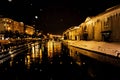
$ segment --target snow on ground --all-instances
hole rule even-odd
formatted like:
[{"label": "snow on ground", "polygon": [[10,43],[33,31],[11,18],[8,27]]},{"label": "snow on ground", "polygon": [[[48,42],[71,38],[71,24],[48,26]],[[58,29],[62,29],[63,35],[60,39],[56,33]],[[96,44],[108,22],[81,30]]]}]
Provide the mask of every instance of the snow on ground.
[{"label": "snow on ground", "polygon": [[65,40],[69,43],[68,44],[73,46],[82,48],[90,50],[99,52],[110,55],[119,57],[120,55],[120,42],[116,43],[118,42],[104,42],[100,41],[102,42],[94,41],[86,41],[80,40],[82,41],[77,41]]}]

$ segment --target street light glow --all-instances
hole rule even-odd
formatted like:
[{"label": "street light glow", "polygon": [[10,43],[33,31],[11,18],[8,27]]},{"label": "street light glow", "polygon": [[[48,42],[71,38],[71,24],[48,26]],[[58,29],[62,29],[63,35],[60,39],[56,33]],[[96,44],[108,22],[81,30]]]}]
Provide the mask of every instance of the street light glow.
[{"label": "street light glow", "polygon": [[10,2],[12,2],[12,0],[7,0]]},{"label": "street light glow", "polygon": [[35,16],[36,19],[38,19],[38,16]]}]

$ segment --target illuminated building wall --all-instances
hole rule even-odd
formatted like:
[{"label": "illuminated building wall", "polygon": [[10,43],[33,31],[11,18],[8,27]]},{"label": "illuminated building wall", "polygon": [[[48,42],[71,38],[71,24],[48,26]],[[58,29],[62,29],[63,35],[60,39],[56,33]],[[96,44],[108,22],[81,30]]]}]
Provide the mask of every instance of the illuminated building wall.
[{"label": "illuminated building wall", "polygon": [[0,32],[5,30],[5,29],[4,25],[1,18],[0,20]]},{"label": "illuminated building wall", "polygon": [[81,23],[79,26],[79,36],[80,40],[83,40],[83,28],[85,24],[86,23]]},{"label": "illuminated building wall", "polygon": [[14,27],[14,32],[17,31],[20,33],[24,33],[24,24],[25,23],[21,22],[14,21],[13,25]]},{"label": "illuminated building wall", "polygon": [[102,29],[102,25],[100,20],[95,17],[91,17],[90,19],[90,16],[88,21],[87,17],[85,22],[86,26],[85,24],[88,35],[88,40],[92,40],[101,41],[102,39],[102,33],[101,35]]},{"label": "illuminated building wall", "polygon": [[0,18],[0,31],[10,31],[14,32],[17,31],[21,33],[25,32],[24,31],[24,23],[15,21],[11,19],[7,18]]},{"label": "illuminated building wall", "polygon": [[[81,40],[85,40],[85,39],[84,35],[86,34],[87,35],[86,40],[90,40],[101,41],[120,41],[120,30],[119,32],[120,28],[120,6],[114,6],[114,7],[107,9],[105,12],[101,13],[96,16],[91,17],[87,17],[85,21],[78,26],[81,28],[77,28],[80,30],[76,31],[77,30],[72,28],[74,27],[68,29],[62,34],[67,35],[70,37],[68,39],[76,40],[76,36],[78,37],[77,40],[79,39]],[[70,34],[67,34],[68,33]]]},{"label": "illuminated building wall", "polygon": [[35,30],[32,26],[26,25],[25,32],[26,34],[33,35],[35,31]]},{"label": "illuminated building wall", "polygon": [[7,31],[5,30],[9,31],[11,31],[9,30],[13,31],[13,20],[8,18],[1,18],[0,21],[0,31]]},{"label": "illuminated building wall", "polygon": [[[120,34],[119,36],[120,32],[119,30],[120,28],[120,23],[119,25],[120,21],[120,6],[115,6],[113,7],[108,9],[104,12],[99,14],[99,15],[96,16],[91,18],[87,23],[86,21],[86,26],[88,24],[92,25],[87,28],[91,28],[92,27],[94,31],[93,33],[94,37],[94,40],[100,41],[103,40],[104,42],[104,39],[103,34],[105,36],[106,34],[106,36],[110,35],[110,41],[120,41]],[[88,30],[92,31],[89,29],[88,29]],[[92,23],[89,23],[90,22]]]},{"label": "illuminated building wall", "polygon": [[70,28],[67,30],[68,31],[64,33],[65,36],[65,33],[68,37],[68,39],[73,40],[79,40],[79,27],[77,26],[75,26]]}]

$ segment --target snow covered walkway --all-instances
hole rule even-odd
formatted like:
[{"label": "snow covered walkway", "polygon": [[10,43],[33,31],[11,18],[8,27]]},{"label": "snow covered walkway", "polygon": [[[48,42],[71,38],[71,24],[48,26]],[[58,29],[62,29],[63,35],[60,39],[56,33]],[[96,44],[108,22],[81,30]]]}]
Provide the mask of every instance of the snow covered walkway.
[{"label": "snow covered walkway", "polygon": [[82,41],[84,40],[79,41],[65,40],[65,43],[67,41],[69,45],[75,46],[76,47],[83,48],[89,50],[100,52],[105,54],[114,56],[119,57],[120,57],[120,41],[119,43],[115,42],[114,43],[112,42],[105,42],[91,41]]}]

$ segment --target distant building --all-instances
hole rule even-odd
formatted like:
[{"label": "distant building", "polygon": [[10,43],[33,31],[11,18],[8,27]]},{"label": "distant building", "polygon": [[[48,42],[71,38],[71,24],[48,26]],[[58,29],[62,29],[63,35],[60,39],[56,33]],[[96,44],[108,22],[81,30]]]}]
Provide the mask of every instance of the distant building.
[{"label": "distant building", "polygon": [[35,28],[31,26],[27,25],[26,25],[22,22],[18,22],[13,20],[9,18],[5,18],[1,17],[0,20],[0,40],[2,40],[6,38],[6,34],[8,39],[8,36],[10,38],[14,37],[15,38],[19,38],[24,36],[24,32],[25,33],[28,35],[33,35],[35,31]]},{"label": "distant building", "polygon": [[14,32],[17,31],[20,33],[24,33],[24,23],[23,22],[19,22],[15,21],[13,22]]},{"label": "distant building", "polygon": [[3,31],[7,31],[5,30],[9,31],[11,31],[9,30],[13,31],[13,20],[8,18],[0,18],[0,32]]},{"label": "distant building", "polygon": [[13,24],[13,20],[8,18],[0,18],[0,39],[3,39],[1,40],[5,39],[5,32],[8,31],[13,31],[14,29]]},{"label": "distant building", "polygon": [[29,35],[33,35],[35,31],[35,28],[31,26],[27,25],[25,27],[25,33]]}]

